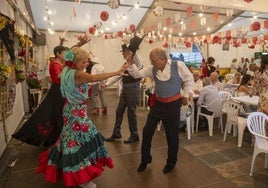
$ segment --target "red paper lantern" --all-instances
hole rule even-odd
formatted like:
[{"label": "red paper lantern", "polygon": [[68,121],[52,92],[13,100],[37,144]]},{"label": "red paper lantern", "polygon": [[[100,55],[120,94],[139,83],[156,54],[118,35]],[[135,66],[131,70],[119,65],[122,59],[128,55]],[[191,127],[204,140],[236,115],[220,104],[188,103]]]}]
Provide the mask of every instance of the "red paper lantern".
[{"label": "red paper lantern", "polygon": [[214,36],[212,40],[212,44],[218,43],[220,39],[219,36]]},{"label": "red paper lantern", "polygon": [[95,34],[96,30],[96,28],[94,27],[90,27],[88,31],[89,31],[90,34]]},{"label": "red paper lantern", "polygon": [[185,45],[188,49],[189,48],[191,47],[191,42],[186,42]]},{"label": "red paper lantern", "polygon": [[252,44],[248,46],[248,48],[253,49],[256,47],[254,46],[256,45]]},{"label": "red paper lantern", "polygon": [[233,45],[233,47],[239,47],[240,45],[240,43],[238,42],[234,42]]},{"label": "red paper lantern", "polygon": [[100,15],[101,20],[103,21],[107,21],[109,17],[109,13],[106,11],[102,11]]},{"label": "red paper lantern", "polygon": [[228,41],[232,40],[231,39],[231,36],[227,36],[226,39]]},{"label": "red paper lantern", "polygon": [[130,31],[134,32],[136,28],[134,24],[131,24],[129,27]]},{"label": "red paper lantern", "polygon": [[150,44],[154,43],[153,42],[152,38],[151,40],[150,38],[148,42],[150,43],[148,44]]},{"label": "red paper lantern", "polygon": [[260,22],[255,22],[252,24],[252,28],[254,31],[258,31],[259,30],[261,26]]},{"label": "red paper lantern", "polygon": [[163,46],[164,48],[168,48],[168,43],[164,43]]},{"label": "red paper lantern", "polygon": [[243,44],[247,43],[247,38],[243,37],[245,38],[241,38],[241,43]]},{"label": "red paper lantern", "polygon": [[118,31],[117,34],[117,36],[122,38],[123,36],[123,32],[122,31]]}]

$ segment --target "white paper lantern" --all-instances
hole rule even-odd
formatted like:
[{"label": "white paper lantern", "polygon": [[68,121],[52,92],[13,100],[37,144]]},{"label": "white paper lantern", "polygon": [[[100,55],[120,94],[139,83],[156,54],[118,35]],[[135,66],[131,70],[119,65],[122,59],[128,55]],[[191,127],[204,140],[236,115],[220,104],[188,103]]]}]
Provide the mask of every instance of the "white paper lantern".
[{"label": "white paper lantern", "polygon": [[120,3],[120,1],[118,0],[108,0],[107,5],[112,9],[117,9],[119,7]]},{"label": "white paper lantern", "polygon": [[94,26],[96,29],[100,29],[102,26],[102,22],[96,21],[95,23],[94,21]]},{"label": "white paper lantern", "polygon": [[164,9],[160,6],[158,6],[154,8],[153,13],[156,15],[154,16],[159,16],[157,17],[162,16],[164,15]]}]

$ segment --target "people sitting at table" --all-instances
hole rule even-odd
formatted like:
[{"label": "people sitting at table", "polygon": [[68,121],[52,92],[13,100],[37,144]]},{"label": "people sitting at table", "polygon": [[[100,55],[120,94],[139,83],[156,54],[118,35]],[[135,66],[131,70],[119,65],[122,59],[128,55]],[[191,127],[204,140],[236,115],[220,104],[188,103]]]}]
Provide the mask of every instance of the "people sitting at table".
[{"label": "people sitting at table", "polygon": [[224,84],[219,81],[219,76],[217,72],[213,72],[209,75],[211,76],[209,77],[213,86],[215,86],[218,90],[219,91],[225,90],[224,89]]},{"label": "people sitting at table", "polygon": [[248,74],[245,74],[242,78],[240,84],[237,89],[236,94],[236,96],[243,96],[247,95],[252,96],[254,91],[252,87],[251,86],[252,82],[253,84],[252,76]]},{"label": "people sitting at table", "polygon": [[[255,92],[253,87],[251,86],[253,83],[253,77],[248,74],[246,74],[242,77],[240,85],[238,87],[236,92],[236,96],[245,96],[247,95],[252,96],[257,92]],[[244,105],[244,108],[246,112],[248,112],[256,110],[256,107],[255,107],[251,105]]]},{"label": "people sitting at table", "polygon": [[237,72],[233,74],[227,74],[230,75],[234,75],[229,78],[228,77],[225,85],[239,85],[241,80],[241,73],[239,72]]}]

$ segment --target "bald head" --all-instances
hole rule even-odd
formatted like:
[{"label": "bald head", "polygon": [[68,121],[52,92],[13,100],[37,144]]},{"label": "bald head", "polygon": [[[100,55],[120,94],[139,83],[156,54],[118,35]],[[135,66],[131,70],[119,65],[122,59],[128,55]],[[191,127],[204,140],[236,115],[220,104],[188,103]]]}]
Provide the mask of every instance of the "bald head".
[{"label": "bald head", "polygon": [[206,77],[204,79],[203,77],[202,83],[203,81],[203,86],[211,85],[211,81],[210,78]]},{"label": "bald head", "polygon": [[217,72],[212,72],[210,75],[210,79],[212,83],[214,83],[218,81],[218,77],[219,77]]},{"label": "bald head", "polygon": [[161,72],[164,68],[167,62],[167,54],[165,50],[160,48],[154,48],[150,53],[150,57],[151,63],[157,70],[161,70]]}]

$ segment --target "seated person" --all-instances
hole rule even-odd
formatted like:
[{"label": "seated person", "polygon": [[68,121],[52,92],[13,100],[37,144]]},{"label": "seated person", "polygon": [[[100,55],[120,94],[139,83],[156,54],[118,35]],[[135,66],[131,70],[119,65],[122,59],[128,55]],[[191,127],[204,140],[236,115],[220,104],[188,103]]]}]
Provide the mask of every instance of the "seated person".
[{"label": "seated person", "polygon": [[211,76],[209,77],[211,81],[211,84],[217,88],[219,92],[220,91],[224,90],[224,84],[219,81],[219,76],[217,72],[213,72],[209,75]]},{"label": "seated person", "polygon": [[234,77],[232,81],[232,84],[240,84],[241,80],[241,73],[240,72],[236,72],[234,75]]},{"label": "seated person", "polygon": [[[252,96],[257,93],[256,92],[252,86],[254,82],[253,79],[253,77],[248,74],[245,74],[242,78],[241,82],[237,89],[236,94],[236,96],[245,96],[247,95]],[[258,110],[255,108],[257,107],[255,107],[251,105],[244,105],[244,108],[246,112],[250,112]]]},{"label": "seated person", "polygon": [[[219,93],[218,89],[214,86],[213,86],[211,81],[210,78],[206,77],[207,78],[203,78],[203,87],[200,91],[199,98],[197,102],[197,106],[205,105],[209,105],[213,100],[219,97]],[[213,109],[209,109],[209,108],[202,107],[201,110],[201,112],[206,114],[211,115],[213,114]]]},{"label": "seated person", "polygon": [[236,94],[236,96],[243,96],[248,95],[252,96],[253,94],[253,88],[249,86],[252,84],[253,80],[252,81],[252,76],[248,74],[245,74],[242,78],[241,82],[237,89]]},{"label": "seated person", "polygon": [[198,71],[194,71],[193,73],[194,83],[193,88],[194,94],[199,95],[200,90],[203,88],[203,84],[201,79],[200,78],[201,76],[199,72]]}]

